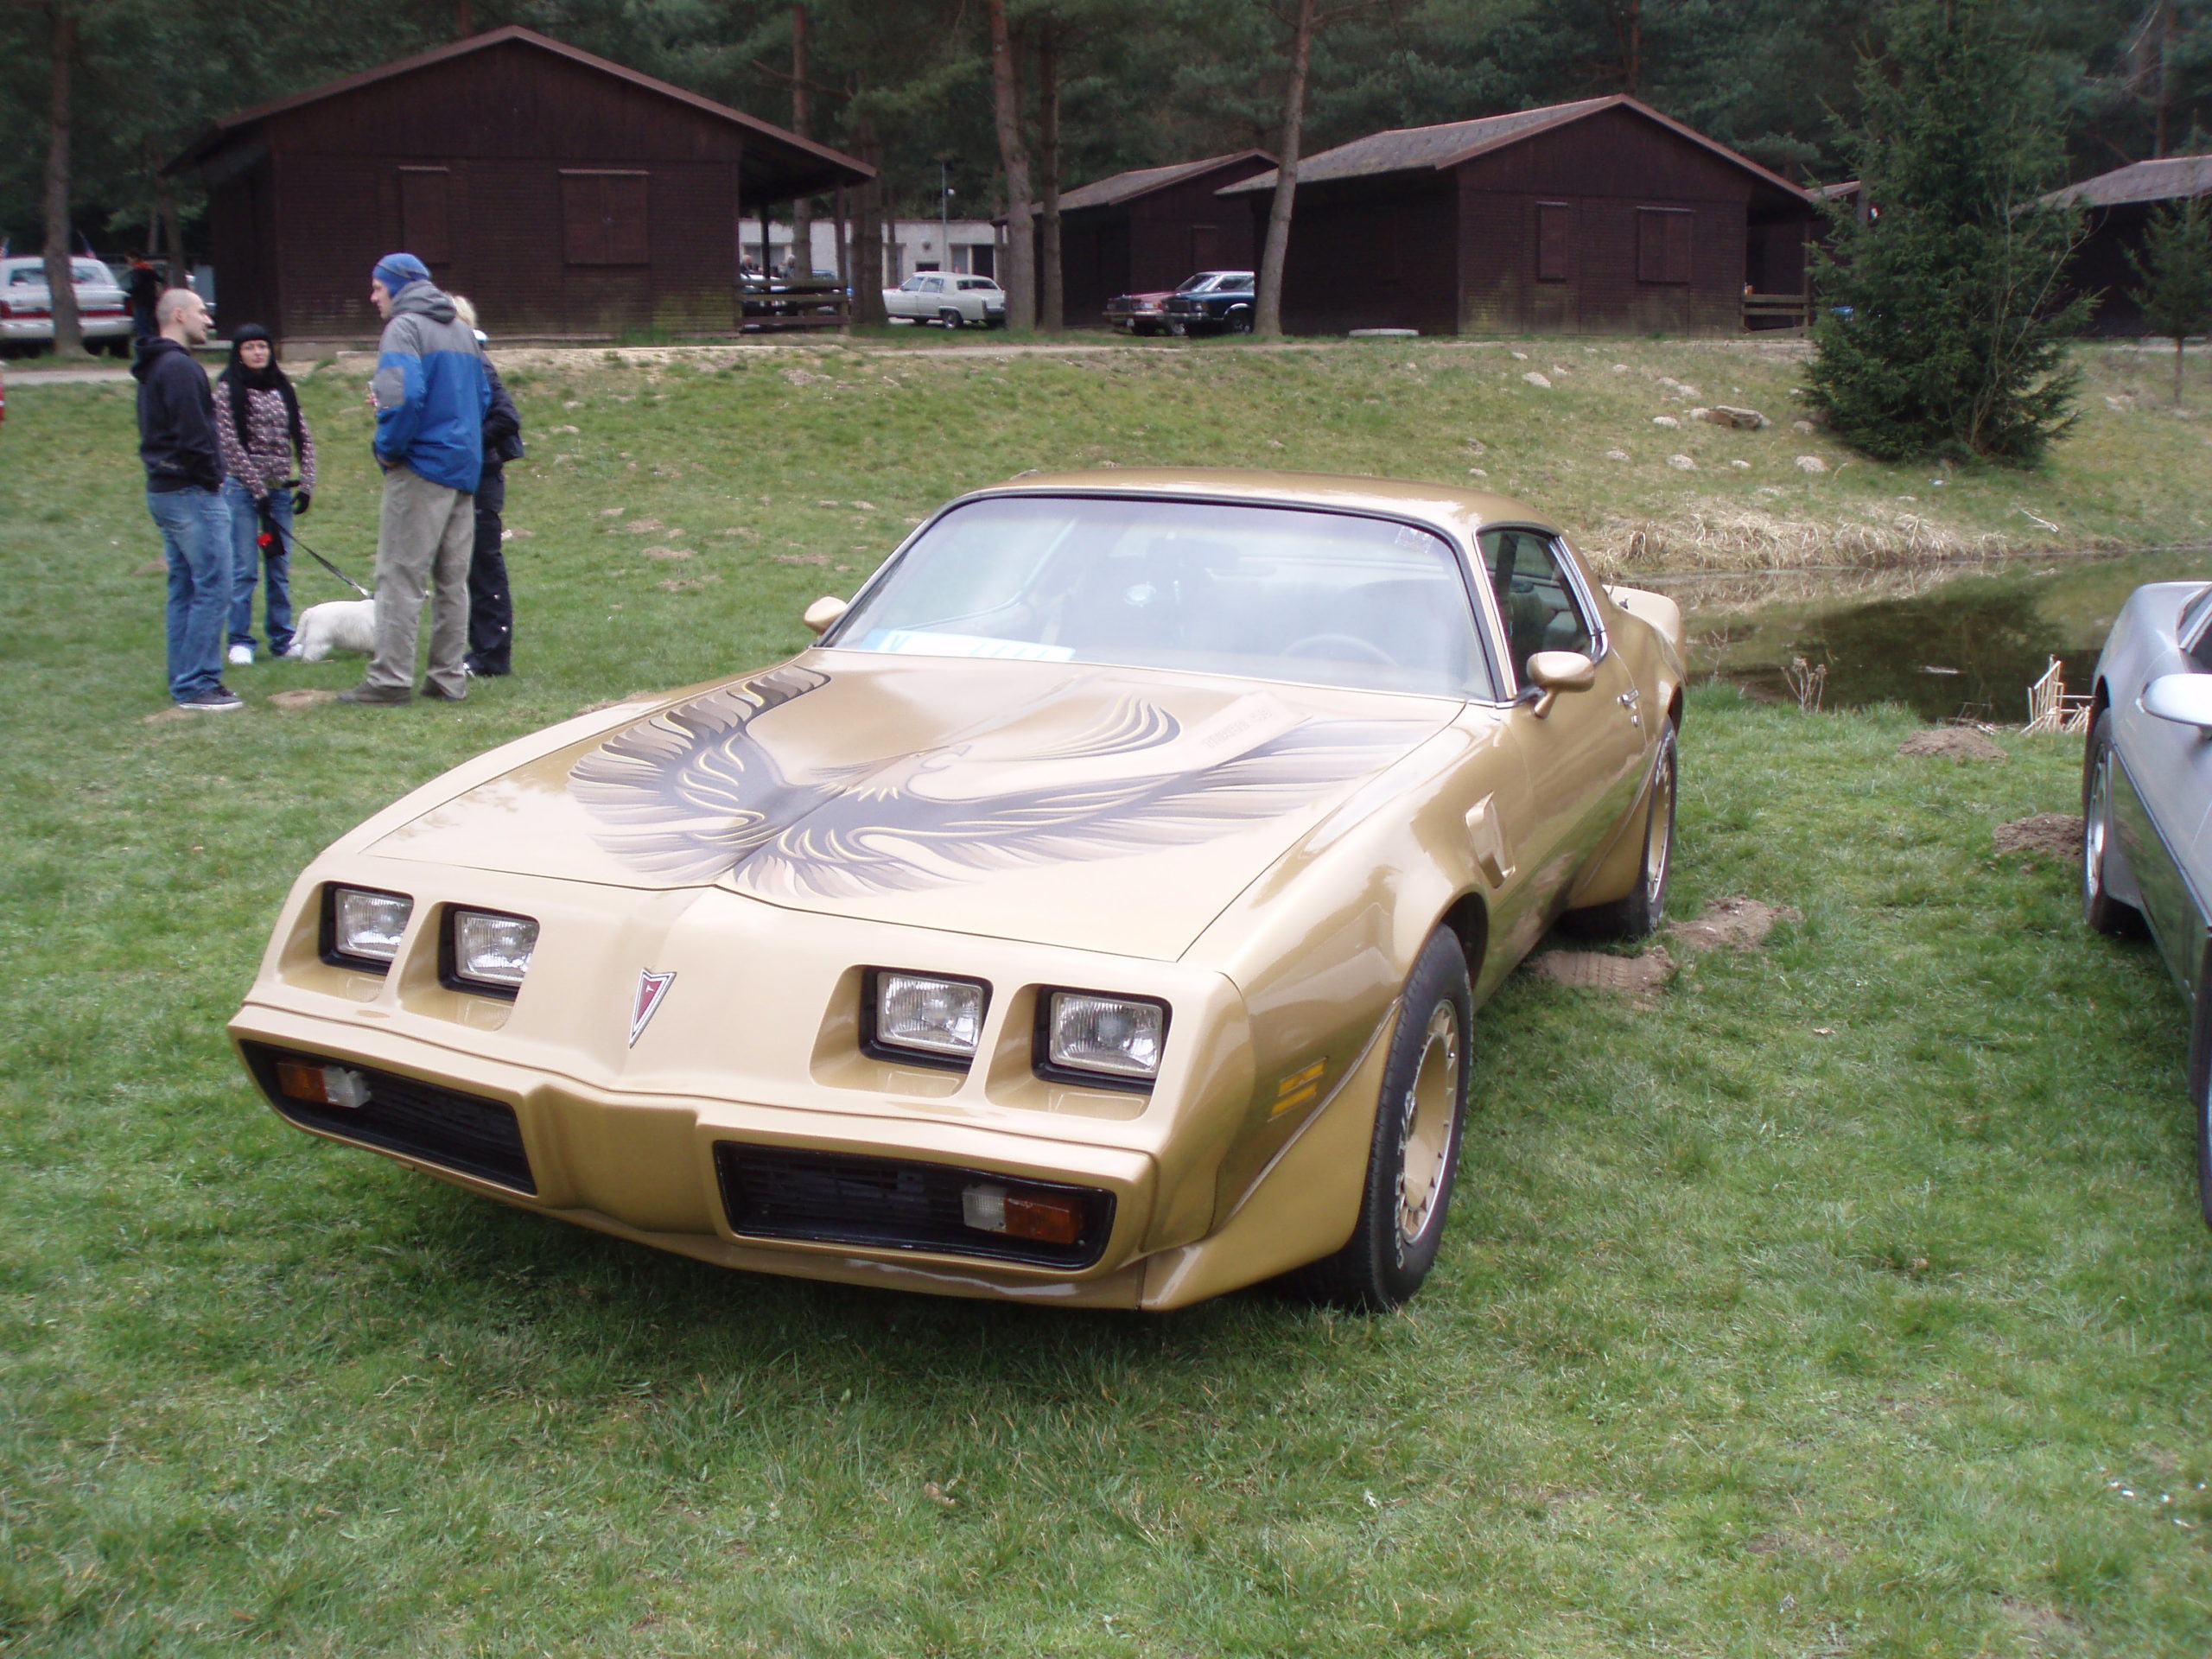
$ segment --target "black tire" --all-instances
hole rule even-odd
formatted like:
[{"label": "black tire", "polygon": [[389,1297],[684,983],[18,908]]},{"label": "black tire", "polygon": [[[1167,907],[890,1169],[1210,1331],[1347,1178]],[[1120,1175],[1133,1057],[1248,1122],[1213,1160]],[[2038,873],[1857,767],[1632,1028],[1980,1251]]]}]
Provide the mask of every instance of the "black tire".
[{"label": "black tire", "polygon": [[1647,802],[1643,852],[1635,889],[1622,899],[1569,912],[1565,918],[1573,931],[1589,937],[1639,940],[1655,932],[1663,924],[1675,840],[1677,773],[1676,734],[1671,721],[1663,733]]},{"label": "black tire", "polygon": [[949,330],[959,330],[964,327],[964,317],[957,308],[947,308],[940,310],[939,318],[940,324]]},{"label": "black tire", "polygon": [[[2196,1179],[2201,1213],[2208,1227],[2212,1227],[2212,995],[2201,971],[2196,1001],[2192,1014],[2189,1083],[2189,1095],[2194,1127]],[[2204,967],[2212,969],[2212,960],[2208,960]]]},{"label": "black tire", "polygon": [[[1417,1292],[1435,1262],[1446,1224],[1464,1132],[1472,1007],[1468,966],[1458,938],[1441,929],[1428,939],[1407,982],[1382,1081],[1359,1214],[1351,1238],[1338,1251],[1294,1274],[1295,1287],[1313,1300],[1352,1309],[1383,1312],[1402,1305]],[[1408,1199],[1408,1173],[1426,1185]]]},{"label": "black tire", "polygon": [[2140,913],[2132,906],[2110,895],[2106,878],[2106,856],[2112,833],[2112,773],[2116,763],[2111,741],[2109,709],[2099,709],[2093,721],[2085,747],[2082,803],[2083,826],[2082,877],[2083,916],[2089,927],[2114,937],[2132,936],[2143,930]]},{"label": "black tire", "polygon": [[1234,307],[1226,315],[1226,330],[1230,333],[1243,334],[1251,332],[1254,322],[1254,313],[1250,308],[1243,307]]}]

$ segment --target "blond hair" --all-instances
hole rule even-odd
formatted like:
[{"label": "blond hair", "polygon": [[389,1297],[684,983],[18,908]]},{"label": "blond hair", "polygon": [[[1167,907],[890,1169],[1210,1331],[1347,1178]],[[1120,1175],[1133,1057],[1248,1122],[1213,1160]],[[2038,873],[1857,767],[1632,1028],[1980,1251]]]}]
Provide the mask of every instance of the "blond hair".
[{"label": "blond hair", "polygon": [[448,297],[453,304],[461,321],[472,329],[478,328],[478,314],[473,302],[462,295],[448,293]]}]

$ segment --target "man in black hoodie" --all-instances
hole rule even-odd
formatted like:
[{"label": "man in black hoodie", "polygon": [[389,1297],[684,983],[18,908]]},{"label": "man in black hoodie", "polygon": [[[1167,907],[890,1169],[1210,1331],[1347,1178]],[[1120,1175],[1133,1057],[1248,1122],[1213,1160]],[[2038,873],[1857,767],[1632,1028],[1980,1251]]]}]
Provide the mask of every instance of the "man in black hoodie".
[{"label": "man in black hoodie", "polygon": [[131,372],[139,383],[137,414],[149,509],[162,536],[168,568],[167,655],[170,693],[177,706],[197,711],[229,711],[243,702],[220,683],[232,588],[231,527],[220,489],[223,477],[209,380],[189,350],[207,340],[210,321],[200,296],[188,287],[165,292],[157,305],[158,336],[143,343]]}]

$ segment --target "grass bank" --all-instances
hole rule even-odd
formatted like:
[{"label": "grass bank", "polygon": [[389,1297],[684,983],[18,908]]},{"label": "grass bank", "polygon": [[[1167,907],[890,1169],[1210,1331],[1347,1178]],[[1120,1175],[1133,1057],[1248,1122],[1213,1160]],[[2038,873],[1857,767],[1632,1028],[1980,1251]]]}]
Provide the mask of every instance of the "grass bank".
[{"label": "grass bank", "polygon": [[[158,593],[120,396],[94,386],[21,391],[0,443],[0,690],[12,725],[0,762],[0,1641],[10,1655],[1594,1655],[2200,1656],[2212,1607],[2211,1260],[2189,1186],[2181,1012],[2147,953],[2083,931],[2065,867],[1993,852],[1990,827],[2074,798],[2078,741],[2009,739],[2003,766],[1897,758],[1903,715],[1810,717],[1700,689],[1686,728],[1678,912],[1738,893],[1802,910],[1760,953],[1706,957],[1645,1011],[1518,976],[1484,1015],[1465,1176],[1439,1270],[1404,1317],[1338,1319],[1251,1294],[1161,1319],[1048,1314],[730,1275],[511,1212],[288,1129],[253,1101],[220,1039],[283,891],[309,854],[405,787],[486,745],[607,696],[751,666],[797,644],[798,604],[849,581],[925,506],[973,478],[1249,431],[1305,447],[1236,457],[1382,467],[1419,397],[1297,409],[1296,388],[1347,368],[1189,353],[1189,366],[902,368],[831,356],[716,375],[534,377],[523,390],[537,448],[513,490],[522,672],[453,708],[274,709],[270,690],[350,681],[353,665],[262,664],[235,674],[245,713],[160,723]],[[307,533],[358,563],[370,521],[357,386],[308,385],[332,471]]]}]

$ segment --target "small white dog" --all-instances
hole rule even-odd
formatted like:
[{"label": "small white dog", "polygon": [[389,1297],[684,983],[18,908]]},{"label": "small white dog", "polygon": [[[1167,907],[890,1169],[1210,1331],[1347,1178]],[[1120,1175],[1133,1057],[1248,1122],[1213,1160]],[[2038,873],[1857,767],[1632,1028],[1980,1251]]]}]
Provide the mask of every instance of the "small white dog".
[{"label": "small white dog", "polygon": [[372,599],[322,602],[308,607],[299,618],[294,638],[284,655],[309,661],[323,661],[334,652],[371,652],[374,646],[376,604]]}]

